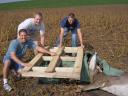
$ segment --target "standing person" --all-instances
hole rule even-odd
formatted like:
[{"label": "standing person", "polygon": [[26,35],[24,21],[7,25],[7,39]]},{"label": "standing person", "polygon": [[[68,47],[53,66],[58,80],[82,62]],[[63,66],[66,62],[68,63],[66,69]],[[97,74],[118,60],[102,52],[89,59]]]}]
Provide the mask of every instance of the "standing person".
[{"label": "standing person", "polygon": [[10,44],[7,52],[5,56],[4,57],[3,61],[4,65],[3,70],[3,84],[4,84],[3,86],[5,90],[9,92],[10,91],[12,90],[11,86],[8,83],[8,76],[10,68],[12,71],[13,69],[13,71],[16,76],[20,74],[19,71],[22,68],[26,66],[30,66],[30,64],[28,63],[21,62],[23,61],[21,60],[22,58],[25,54],[28,48],[31,49],[35,49],[42,53],[46,53],[52,55],[52,56],[56,54],[51,52],[50,52],[45,49],[42,49],[44,48],[38,46],[30,39],[28,39],[27,32],[25,29],[21,29],[20,31],[19,29],[19,38],[12,40]]},{"label": "standing person", "polygon": [[75,14],[73,13],[69,13],[69,15],[63,19],[60,23],[60,28],[61,26],[60,31],[61,29],[60,33],[59,38],[57,41],[57,46],[60,47],[62,46],[62,42],[63,42],[66,36],[68,31],[71,31],[72,35],[72,45],[71,43],[72,47],[76,47],[79,45],[77,43],[78,37],[82,48],[83,47],[84,47],[82,39],[82,35],[80,27],[80,25],[79,21],[75,18]]},{"label": "standing person", "polygon": [[[19,30],[22,29],[26,29],[28,33],[27,33],[30,39],[35,40],[33,41],[38,41],[36,39],[38,36],[40,31],[40,40],[41,46],[44,46],[44,40],[45,28],[44,24],[42,20],[42,13],[40,12],[35,14],[34,13],[34,18],[29,18],[25,20],[18,25],[18,32],[19,34]],[[35,42],[38,43],[40,42]]]}]

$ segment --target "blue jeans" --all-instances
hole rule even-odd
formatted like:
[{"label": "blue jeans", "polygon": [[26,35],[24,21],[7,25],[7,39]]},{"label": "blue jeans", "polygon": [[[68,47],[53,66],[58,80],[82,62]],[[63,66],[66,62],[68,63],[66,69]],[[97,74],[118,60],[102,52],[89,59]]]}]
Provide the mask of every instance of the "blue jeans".
[{"label": "blue jeans", "polygon": [[[78,41],[77,36],[77,29],[71,30],[66,29],[68,28],[64,28],[64,34],[62,42],[63,41],[64,41],[66,37],[68,32],[71,31],[72,35],[72,43],[71,41],[72,45],[71,43],[72,47],[77,47],[78,46],[78,42],[77,39]],[[58,37],[56,43],[57,48],[58,47],[60,43],[60,37]]]},{"label": "blue jeans", "polygon": [[3,62],[4,64],[6,60],[10,60],[11,63],[9,69],[15,69],[13,70],[17,71],[22,68],[23,68],[23,66],[19,64],[18,64],[14,61],[12,59],[8,58],[5,56],[4,55]]}]

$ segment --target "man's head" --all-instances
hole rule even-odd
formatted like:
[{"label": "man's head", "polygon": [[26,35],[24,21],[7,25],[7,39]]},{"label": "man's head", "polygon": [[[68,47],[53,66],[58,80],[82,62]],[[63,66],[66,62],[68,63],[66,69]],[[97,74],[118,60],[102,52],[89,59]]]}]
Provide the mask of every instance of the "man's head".
[{"label": "man's head", "polygon": [[73,13],[69,13],[68,17],[68,21],[71,25],[73,23],[75,18],[75,14]]},{"label": "man's head", "polygon": [[36,25],[40,25],[42,21],[42,14],[43,13],[39,12],[35,14],[34,17],[34,22]]},{"label": "man's head", "polygon": [[19,38],[22,43],[26,42],[27,40],[27,30],[23,29],[19,30]]}]

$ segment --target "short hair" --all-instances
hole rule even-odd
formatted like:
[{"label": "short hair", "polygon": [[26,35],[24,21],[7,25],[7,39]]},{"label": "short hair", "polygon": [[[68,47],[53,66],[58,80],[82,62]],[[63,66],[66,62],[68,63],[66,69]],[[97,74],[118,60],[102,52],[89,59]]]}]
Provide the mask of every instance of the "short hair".
[{"label": "short hair", "polygon": [[68,16],[72,18],[75,18],[75,14],[73,13],[69,13]]},{"label": "short hair", "polygon": [[19,35],[23,32],[27,34],[27,30],[25,29],[20,29],[19,31]]},{"label": "short hair", "polygon": [[37,15],[41,17],[43,16],[41,12],[38,12],[34,14],[34,17]]}]

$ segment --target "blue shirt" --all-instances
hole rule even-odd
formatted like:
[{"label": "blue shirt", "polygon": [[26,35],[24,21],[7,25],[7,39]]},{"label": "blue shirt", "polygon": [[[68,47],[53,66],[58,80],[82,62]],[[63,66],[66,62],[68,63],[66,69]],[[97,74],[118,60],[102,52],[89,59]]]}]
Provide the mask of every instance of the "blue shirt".
[{"label": "blue shirt", "polygon": [[66,17],[60,22],[60,26],[63,28],[67,28],[69,30],[77,29],[80,28],[80,24],[78,20],[76,19],[74,19],[74,21],[71,25],[68,21],[68,17]]},{"label": "blue shirt", "polygon": [[16,56],[19,58],[23,57],[25,54],[28,48],[29,49],[35,49],[36,47],[35,43],[31,40],[29,40],[23,43],[20,42],[19,39],[14,39],[16,40],[12,40],[10,44],[7,52],[5,56],[6,59],[11,59],[11,55],[10,57],[11,53],[11,52],[15,52]]}]

